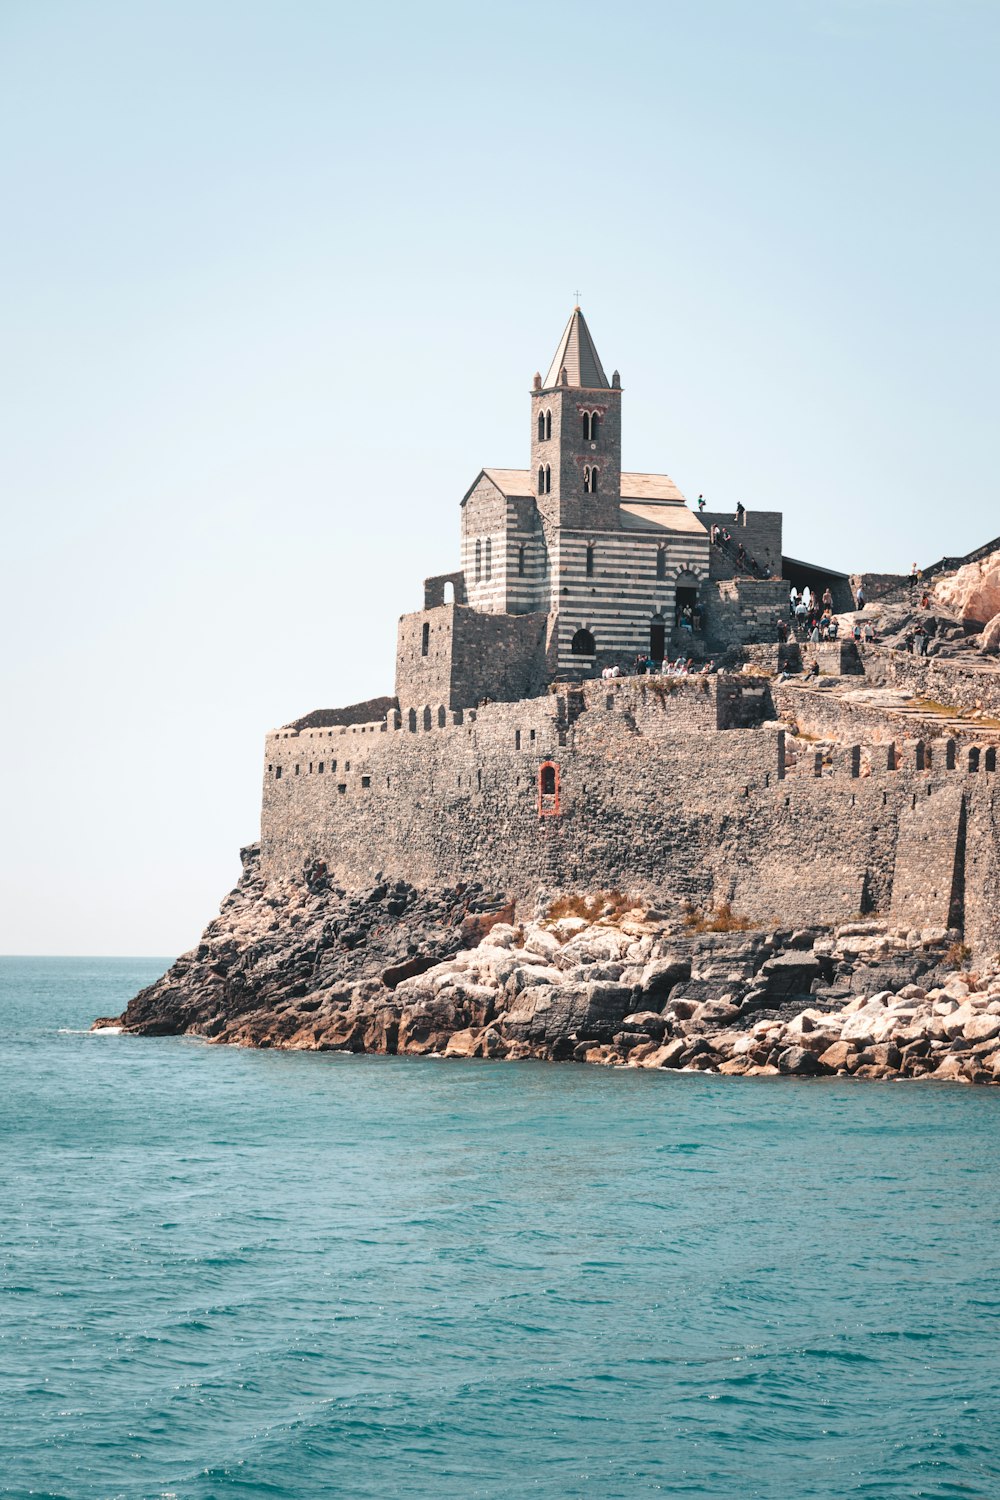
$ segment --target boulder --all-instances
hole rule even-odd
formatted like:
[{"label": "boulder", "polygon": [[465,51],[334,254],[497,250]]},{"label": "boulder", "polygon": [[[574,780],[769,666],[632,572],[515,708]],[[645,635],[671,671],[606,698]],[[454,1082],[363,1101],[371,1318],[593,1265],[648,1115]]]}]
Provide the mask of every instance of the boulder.
[{"label": "boulder", "polygon": [[766,982],[768,994],[777,997],[809,994],[813,981],[824,978],[822,961],[811,954],[799,951],[792,951],[778,954],[765,961],[759,974]]},{"label": "boulder", "polygon": [[632,1012],[625,1016],[621,1024],[623,1032],[632,1032],[643,1033],[658,1039],[663,1037],[667,1024],[666,1020],[660,1013],[651,1011]]},{"label": "boulder", "polygon": [[852,1061],[857,1054],[855,1045],[849,1041],[840,1040],[835,1042],[819,1055],[818,1061],[824,1067],[832,1071],[838,1071],[849,1068]]},{"label": "boulder", "polygon": [[787,1048],[781,1052],[777,1060],[777,1065],[780,1072],[795,1075],[811,1075],[821,1071],[818,1059],[815,1054],[801,1047],[793,1046]]},{"label": "boulder", "polygon": [[954,575],[935,581],[932,585],[932,592],[935,599],[967,623],[984,625],[1000,613],[1000,551],[980,561],[964,565]]},{"label": "boulder", "polygon": [[[966,1022],[963,1034],[968,1041],[985,1041],[1000,1036],[1000,1015],[986,1013],[974,1016]],[[959,1010],[955,1015],[961,1014]]]},{"label": "boulder", "polygon": [[641,991],[646,1002],[665,1001],[676,984],[690,977],[691,969],[690,960],[673,955],[651,960],[644,967],[640,983]]},{"label": "boulder", "polygon": [[698,1005],[693,1012],[688,1023],[689,1027],[717,1027],[729,1024],[739,1016],[739,1008],[726,998],[706,1000]]},{"label": "boulder", "polygon": [[1000,654],[1000,613],[997,613],[987,624],[980,638],[980,650],[987,654]]}]

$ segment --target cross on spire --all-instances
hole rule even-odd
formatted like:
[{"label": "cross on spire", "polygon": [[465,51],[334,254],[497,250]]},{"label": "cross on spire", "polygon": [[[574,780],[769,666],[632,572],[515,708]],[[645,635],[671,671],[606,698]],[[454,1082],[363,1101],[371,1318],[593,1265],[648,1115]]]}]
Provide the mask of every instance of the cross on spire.
[{"label": "cross on spire", "polygon": [[579,299],[582,294],[580,290],[576,290],[573,295],[576,307],[579,308]]}]

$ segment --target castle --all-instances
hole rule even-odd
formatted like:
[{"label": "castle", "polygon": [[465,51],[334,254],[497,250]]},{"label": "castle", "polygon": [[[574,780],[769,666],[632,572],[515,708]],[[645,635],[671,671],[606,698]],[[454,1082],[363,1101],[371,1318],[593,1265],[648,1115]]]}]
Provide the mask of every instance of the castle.
[{"label": "castle", "polygon": [[[776,681],[775,621],[805,566],[782,556],[781,514],[694,514],[669,476],[621,470],[621,382],[616,370],[609,381],[582,313],[574,309],[544,379],[536,374],[531,393],[530,465],[526,470],[482,469],[461,501],[461,568],[424,581],[424,608],[399,620],[395,697],[311,714],[267,736],[261,831],[261,867],[268,878],[294,878],[318,859],[347,887],[391,875],[421,886],[487,876],[515,896],[540,888],[638,890],[651,899],[731,904],[749,918],[810,925],[877,910],[913,927],[961,928],[977,950],[1000,948],[1000,809],[993,730],[971,743],[965,726],[932,718],[907,724]],[[734,670],[703,677],[601,676],[602,669],[680,652],[698,657],[723,651]],[[831,671],[864,670],[875,683],[901,670],[878,652],[825,647]],[[805,572],[844,608],[847,578],[812,566]],[[1000,716],[1000,678],[968,690],[988,694]],[[712,528],[731,526],[732,541],[712,542]],[[781,723],[795,719],[803,736],[792,743]],[[810,737],[828,742],[821,755],[808,752]]]},{"label": "castle", "polygon": [[[622,470],[622,387],[617,369],[609,381],[580,307],[570,316],[545,377],[535,374],[530,400],[530,463],[527,469],[482,468],[461,501],[461,568],[424,581],[424,610],[402,616],[398,634],[396,696],[402,708],[439,702],[451,709],[474,707],[485,698],[510,701],[535,695],[557,677],[587,677],[607,665],[628,666],[639,654],[661,661],[664,654],[704,644],[773,638],[774,614],[784,608],[780,513],[757,513],[745,518],[729,546],[710,546],[712,524],[733,523],[733,515],[695,515],[670,476]],[[694,643],[691,632],[677,630],[678,617],[686,607],[705,625]],[[737,579],[740,546],[746,566]]]}]

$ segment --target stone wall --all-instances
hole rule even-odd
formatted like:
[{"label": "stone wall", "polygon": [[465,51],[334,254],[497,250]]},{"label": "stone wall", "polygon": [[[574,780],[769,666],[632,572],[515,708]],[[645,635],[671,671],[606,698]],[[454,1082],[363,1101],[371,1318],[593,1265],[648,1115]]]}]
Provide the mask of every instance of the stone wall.
[{"label": "stone wall", "polygon": [[357,724],[367,724],[384,718],[394,709],[398,707],[398,700],[394,697],[382,696],[338,709],[323,709],[314,711],[294,721],[290,728],[299,729],[343,726]]},{"label": "stone wall", "polygon": [[507,615],[488,613],[462,605],[444,605],[402,616],[398,625],[396,683],[396,696],[401,709],[427,704],[442,704],[448,708],[473,707],[485,698],[510,701],[533,696],[543,690],[549,673],[546,657],[548,618],[545,614]]},{"label": "stone wall", "polygon": [[862,643],[858,647],[867,681],[872,685],[894,687],[945,705],[985,711],[1000,719],[1000,672],[986,663],[981,669],[945,659],[925,658],[887,647]]},{"label": "stone wall", "polygon": [[734,577],[734,558],[736,549],[741,542],[747,553],[757,561],[771,576],[780,577],[782,564],[782,513],[751,510],[746,513],[744,525],[736,524],[733,512],[705,511],[697,514],[708,531],[714,523],[729,529],[734,544],[730,550],[713,545],[710,554],[712,577],[721,579]]},{"label": "stone wall", "polygon": [[[583,891],[617,887],[648,897],[683,897],[702,905],[728,900],[749,918],[786,924],[842,919],[865,909],[890,910],[901,819],[915,801],[959,786],[967,813],[965,865],[988,893],[997,893],[1000,809],[996,774],[970,774],[961,756],[951,770],[943,753],[922,769],[915,753],[890,767],[886,750],[866,757],[848,747],[829,764],[800,765],[786,775],[783,732],[765,728],[706,729],[714,698],[692,681],[678,695],[659,694],[654,679],[626,683],[599,682],[519,703],[490,705],[473,716],[428,710],[400,717],[403,725],[281,732],[268,738],[262,821],[262,859],[268,875],[298,874],[306,860],[322,857],[342,884],[357,886],[384,874],[429,884],[484,877],[523,897],[542,886]],[[968,940],[982,949],[1000,947],[1000,906],[973,894],[965,903]],[[547,761],[559,769],[554,794],[540,799],[540,776]]]},{"label": "stone wall", "polygon": [[704,588],[703,597],[706,636],[713,647],[724,648],[741,643],[762,644],[777,641],[777,619],[779,615],[787,616],[788,593],[786,585],[780,580],[740,579],[715,581]]}]

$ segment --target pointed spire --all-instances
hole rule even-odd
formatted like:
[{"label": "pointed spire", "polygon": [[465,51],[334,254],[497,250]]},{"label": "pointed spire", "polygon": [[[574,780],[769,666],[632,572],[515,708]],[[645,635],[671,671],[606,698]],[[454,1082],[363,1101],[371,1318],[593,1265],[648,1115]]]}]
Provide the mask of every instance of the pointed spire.
[{"label": "pointed spire", "polygon": [[548,389],[561,382],[561,376],[565,374],[565,383],[575,388],[606,389],[610,388],[589,330],[580,308],[576,306],[564,331],[544,382],[544,388]]}]

